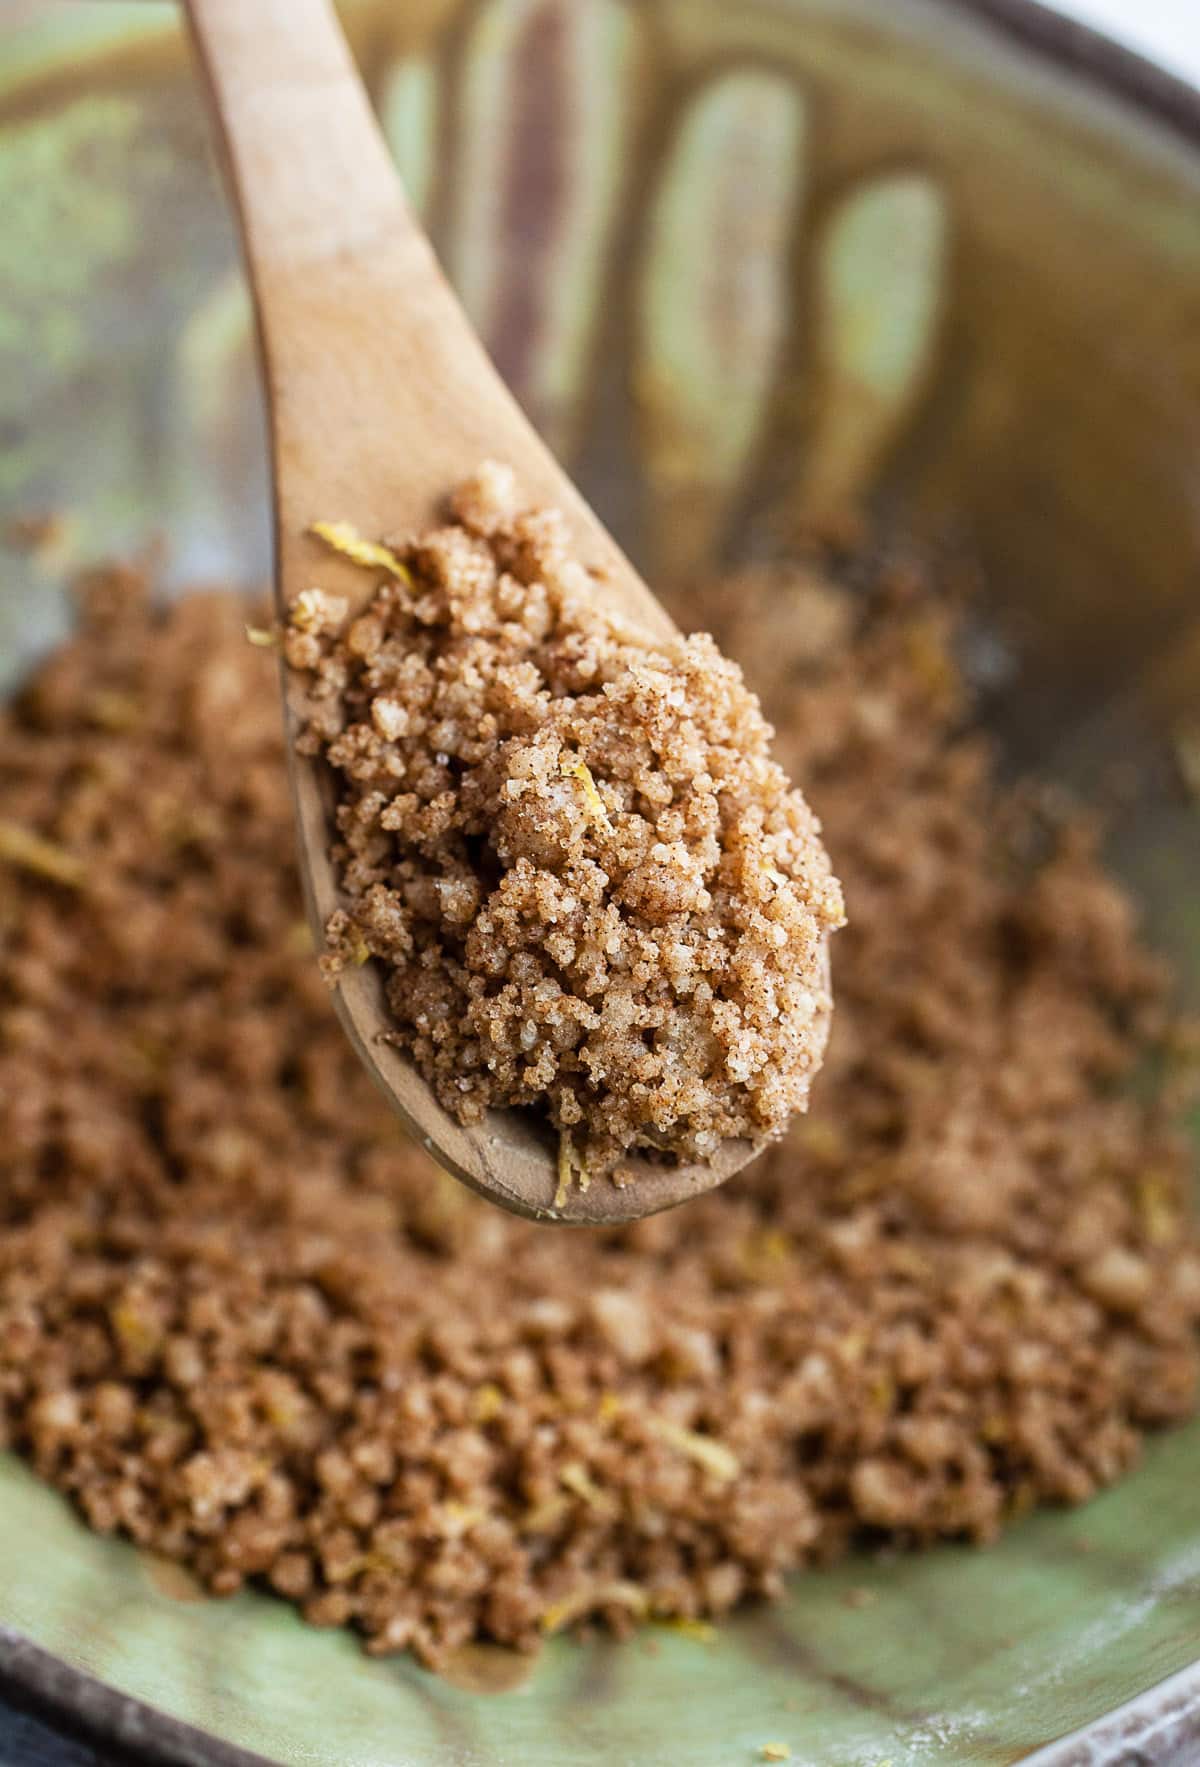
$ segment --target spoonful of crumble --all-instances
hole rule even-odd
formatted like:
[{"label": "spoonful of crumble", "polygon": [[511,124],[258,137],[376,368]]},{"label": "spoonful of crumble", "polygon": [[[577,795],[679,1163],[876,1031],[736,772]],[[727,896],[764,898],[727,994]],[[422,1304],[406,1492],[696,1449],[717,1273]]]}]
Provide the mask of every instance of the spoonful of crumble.
[{"label": "spoonful of crumble", "polygon": [[845,916],[815,817],[769,754],[770,730],[737,669],[705,635],[683,638],[536,436],[490,365],[408,208],[328,0],[189,0],[189,13],[230,162],[257,311],[272,429],[279,617],[303,878],[342,1022],[358,1053],[408,1125],[450,1171],[503,1207],[542,1219],[597,1224],[635,1219],[724,1182],[805,1107],[830,1029],[828,937]]}]

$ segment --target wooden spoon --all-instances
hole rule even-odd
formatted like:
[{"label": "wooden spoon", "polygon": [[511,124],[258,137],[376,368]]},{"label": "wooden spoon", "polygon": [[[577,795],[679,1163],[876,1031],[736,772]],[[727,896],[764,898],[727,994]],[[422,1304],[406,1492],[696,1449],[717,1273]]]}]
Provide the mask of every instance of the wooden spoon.
[{"label": "wooden spoon", "polygon": [[[490,456],[513,466],[524,499],[563,511],[581,559],[602,573],[595,592],[655,636],[674,636],[674,625],[531,428],[495,371],[439,269],[431,247],[410,209],[328,0],[188,0],[188,13],[227,155],[254,296],[273,442],[276,591],[281,610],[314,582],[360,606],[376,588],[373,576],[326,552],[308,533],[314,520],[348,521],[365,537],[429,527],[447,493]],[[628,1186],[598,1180],[556,1209],[556,1148],[530,1112],[492,1112],[481,1125],[463,1126],[446,1113],[410,1061],[382,1039],[390,1022],[375,964],[343,974],[335,994],[342,1022],[359,1056],[406,1123],[442,1165],[482,1195],[512,1211],[539,1219],[598,1224],[632,1220],[699,1195],[724,1181],[753,1155],[749,1141],[728,1141],[709,1164],[670,1167],[637,1160]],[[330,853],[329,784],[321,764],[297,756],[293,745],[304,692],[284,671],[285,720],[307,906],[320,933],[339,899]]]}]

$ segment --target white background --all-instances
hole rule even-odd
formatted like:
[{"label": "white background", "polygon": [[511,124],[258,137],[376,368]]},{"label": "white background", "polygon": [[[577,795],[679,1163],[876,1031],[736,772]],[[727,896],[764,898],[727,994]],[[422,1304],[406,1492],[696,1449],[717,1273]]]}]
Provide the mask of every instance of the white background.
[{"label": "white background", "polygon": [[1200,87],[1200,0],[1053,0],[1056,9],[1094,26]]}]

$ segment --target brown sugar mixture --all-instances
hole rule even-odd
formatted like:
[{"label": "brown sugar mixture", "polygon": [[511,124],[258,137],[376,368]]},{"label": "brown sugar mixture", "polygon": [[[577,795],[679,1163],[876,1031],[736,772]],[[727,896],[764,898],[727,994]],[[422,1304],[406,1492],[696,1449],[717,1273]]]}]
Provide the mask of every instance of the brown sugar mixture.
[{"label": "brown sugar mixture", "polygon": [[0,1426],[5,1440],[74,1501],[89,1522],[184,1562],[218,1592],[259,1580],[319,1623],[356,1625],[374,1652],[410,1647],[431,1664],[479,1635],[528,1648],[542,1633],[592,1615],[618,1628],[647,1615],[713,1616],[860,1541],[985,1540],[1032,1503],[1082,1500],[1134,1462],[1145,1430],[1185,1417],[1197,1395],[1200,1256],[1169,1099],[1146,1085],[1173,1047],[1159,970],[1139,946],[1129,905],[1076,830],[1054,836],[996,789],[983,741],[961,733],[965,699],[948,650],[954,619],[929,592],[879,574],[851,598],[812,572],[755,573],[697,600],[694,616],[753,645],[786,765],[809,782],[850,901],[850,928],[834,942],[839,1012],[811,1115],[724,1190],[625,1230],[566,1234],[516,1221],[471,1197],[407,1144],[340,1033],[301,918],[272,657],[246,644],[239,601],[208,594],[155,614],[136,575],[114,570],[84,584],[80,633],[33,676],[0,729]]},{"label": "brown sugar mixture", "polygon": [[398,1037],[448,1112],[478,1122],[487,1106],[539,1106],[561,1135],[561,1171],[578,1162],[584,1184],[639,1148],[706,1161],[726,1138],[776,1139],[806,1101],[828,1037],[828,934],[844,922],[842,898],[809,808],[769,754],[770,729],[740,673],[705,635],[660,645],[607,619],[554,511],[522,512],[510,471],[492,464],[455,495],[451,523],[390,552],[350,545],[367,562],[394,559],[393,573],[364,611],[348,624],[346,604],[316,590],[299,597],[284,644],[289,664],[311,674],[312,715],[299,746],[329,759],[337,785],[338,876],[350,905],[331,922],[329,971],[379,957]]}]

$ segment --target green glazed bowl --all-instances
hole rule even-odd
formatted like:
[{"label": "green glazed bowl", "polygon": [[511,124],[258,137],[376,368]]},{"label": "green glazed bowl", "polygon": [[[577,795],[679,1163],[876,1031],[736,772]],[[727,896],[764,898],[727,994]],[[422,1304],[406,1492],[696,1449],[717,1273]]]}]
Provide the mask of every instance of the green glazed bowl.
[{"label": "green glazed bowl", "polygon": [[[1118,762],[1133,783],[1112,852],[1200,1000],[1200,812],[1178,786],[1179,745],[1200,754],[1200,98],[1018,0],[358,0],[345,17],[399,162],[475,320],[522,400],[647,572],[685,598],[691,570],[810,520],[856,516],[971,550],[990,589],[971,659],[1008,757],[1094,791]],[[176,1760],[340,1767],[739,1767],[778,1742],[807,1767],[998,1766],[1031,1756],[1055,1767],[1200,1760],[1200,1425],[1154,1441],[1135,1475],[1083,1511],[1035,1516],[986,1553],[954,1548],[797,1579],[783,1607],[738,1618],[710,1643],[663,1629],[625,1647],[555,1641],[533,1665],[487,1649],[465,1653],[450,1680],[361,1655],[352,1638],[313,1631],[266,1595],[208,1602],[177,1571],[85,1531],[59,1498],[0,1456],[0,1673],[84,1722]],[[6,558],[0,588],[0,670],[7,681],[65,628],[65,563],[169,533],[171,578],[263,576],[268,565],[263,437],[243,285],[175,12],[158,0],[8,0],[0,48],[0,503],[8,516],[51,507],[74,512],[54,546]]]}]

